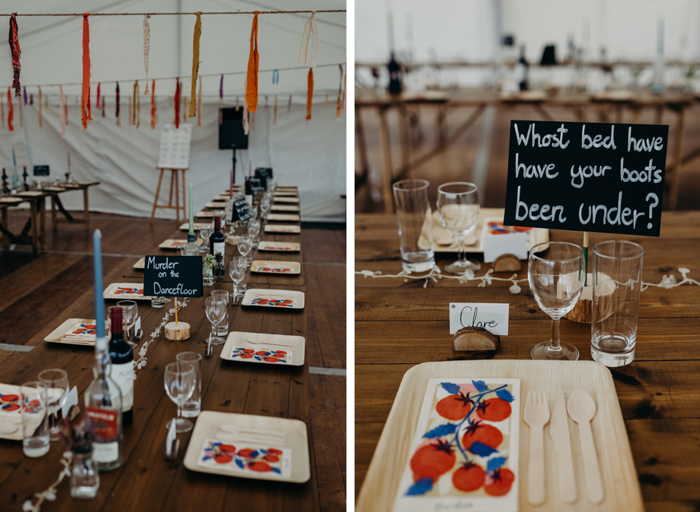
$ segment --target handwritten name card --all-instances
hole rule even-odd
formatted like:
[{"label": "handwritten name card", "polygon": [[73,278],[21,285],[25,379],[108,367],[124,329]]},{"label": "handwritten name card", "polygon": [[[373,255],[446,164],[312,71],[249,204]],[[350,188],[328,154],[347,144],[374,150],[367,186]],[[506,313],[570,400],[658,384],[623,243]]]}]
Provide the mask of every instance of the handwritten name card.
[{"label": "handwritten name card", "polygon": [[450,329],[450,335],[465,327],[480,327],[485,329],[495,335],[508,335],[509,304],[495,303],[450,303],[449,307]]}]

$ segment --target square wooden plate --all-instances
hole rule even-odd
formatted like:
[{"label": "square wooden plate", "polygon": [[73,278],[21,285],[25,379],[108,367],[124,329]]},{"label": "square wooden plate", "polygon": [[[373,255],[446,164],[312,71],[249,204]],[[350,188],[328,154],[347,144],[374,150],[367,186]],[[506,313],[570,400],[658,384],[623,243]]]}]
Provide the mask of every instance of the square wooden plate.
[{"label": "square wooden plate", "polygon": [[157,246],[162,249],[177,250],[185,246],[188,240],[167,239]]},{"label": "square wooden plate", "polygon": [[224,200],[214,200],[210,202],[208,202],[205,206],[206,208],[219,209],[224,209],[226,205],[226,201]]},{"label": "square wooden plate", "polygon": [[[422,398],[430,378],[507,378],[520,379],[520,406],[519,511],[618,511],[635,512],[644,510],[639,483],[614,383],[609,369],[597,362],[585,361],[484,360],[480,361],[438,362],[418,364],[405,373],[360,492],[356,508],[358,512],[392,510],[400,480],[407,463],[411,445],[419,419]],[[565,504],[560,500],[556,452],[546,424],[544,436],[546,500],[542,505],[534,506],[527,502],[528,463],[530,430],[522,421],[528,391],[544,391],[551,411],[558,391],[563,391],[567,400],[574,390],[586,390],[596,402],[596,412],[591,424],[603,481],[605,498],[600,504],[594,505],[587,499],[578,425],[568,417],[578,498],[574,504]]]},{"label": "square wooden plate", "polygon": [[104,299],[117,300],[150,300],[152,297],[146,297],[141,294],[131,293],[123,293],[125,294],[116,293],[118,288],[135,288],[143,290],[143,283],[113,283],[108,285],[103,294]]},{"label": "square wooden plate", "polygon": [[64,322],[48,335],[44,339],[44,341],[52,343],[72,345],[90,346],[94,346],[94,336],[92,341],[75,341],[62,339],[73,326],[78,323],[93,324],[95,323],[95,319],[88,319],[70,318]]},{"label": "square wooden plate", "polygon": [[[193,227],[195,231],[199,231],[202,227],[210,226],[213,230],[213,224],[207,223],[195,223],[197,222],[193,223]],[[183,231],[189,231],[189,223],[185,223],[180,226],[180,230]]]},{"label": "square wooden plate", "polygon": [[296,191],[286,190],[279,190],[275,193],[275,197],[298,197],[298,193]]},{"label": "square wooden plate", "polygon": [[294,222],[300,222],[300,216],[295,214],[270,213],[269,213],[267,217],[268,222],[269,221]]},{"label": "square wooden plate", "polygon": [[[226,342],[222,349],[220,356],[224,360],[247,363],[270,364],[281,366],[303,366],[305,357],[305,338],[300,336],[280,335],[261,333],[253,333],[233,331],[228,334]],[[258,351],[267,350],[271,351],[280,350],[290,351],[292,355],[291,359],[288,363],[270,362],[253,358],[248,358],[232,357],[232,351],[238,347],[245,347]],[[257,342],[261,342],[260,346],[248,343],[247,340],[251,340]],[[289,345],[286,349],[283,345]],[[266,342],[271,345],[265,345]]]},{"label": "square wooden plate", "polygon": [[300,252],[300,244],[295,242],[284,242],[264,241],[259,242],[258,251],[273,252]]},{"label": "square wooden plate", "polygon": [[[198,417],[190,439],[183,463],[185,467],[191,471],[218,475],[265,480],[286,481],[296,483],[306,483],[310,478],[310,466],[308,441],[306,424],[300,420],[254,415],[237,414],[211,411],[202,411]],[[200,452],[206,439],[215,439],[221,424],[231,424],[238,427],[281,432],[286,433],[284,448],[292,448],[292,468],[290,478],[286,479],[269,472],[263,473],[252,472],[246,476],[233,474],[225,470],[214,467],[202,467],[197,464]]]},{"label": "square wooden plate", "polygon": [[297,197],[285,197],[275,196],[274,198],[274,202],[277,203],[293,203],[298,204],[299,202],[299,198]]},{"label": "square wooden plate", "polygon": [[[0,439],[4,439],[14,441],[22,441],[23,437],[22,432],[22,425],[21,414],[17,408],[12,412],[0,410]],[[19,399],[20,393],[20,386],[5,384],[0,383],[0,395],[16,395]],[[53,397],[59,396],[60,392],[54,389],[49,389],[49,394]],[[10,401],[3,403],[0,397],[0,404],[5,405],[19,402],[16,400]],[[38,427],[42,417],[39,417],[36,422],[36,427]]]},{"label": "square wooden plate", "polygon": [[145,257],[142,257],[131,267],[137,270],[144,270],[145,268]]},{"label": "square wooden plate", "polygon": [[205,211],[201,211],[195,214],[195,217],[200,218],[213,218],[215,215],[220,214],[224,215],[224,210],[220,210],[212,211],[209,210]]},{"label": "square wooden plate", "polygon": [[267,224],[264,229],[265,232],[270,233],[296,234],[300,233],[300,226],[277,225]]},{"label": "square wooden plate", "polygon": [[[251,265],[251,272],[270,274],[283,276],[286,275],[298,275],[301,271],[301,265],[299,262],[281,261],[254,260]],[[286,272],[282,270],[286,268]]]},{"label": "square wooden plate", "polygon": [[271,211],[276,212],[299,212],[299,206],[295,205],[283,205],[273,204],[271,207]]},{"label": "square wooden plate", "polygon": [[[245,293],[242,302],[242,306],[248,306],[272,308],[285,310],[304,309],[305,297],[304,292],[286,290],[248,289]],[[286,300],[292,301],[291,305],[287,306],[282,306],[274,304],[264,303],[252,303],[257,299]]]}]

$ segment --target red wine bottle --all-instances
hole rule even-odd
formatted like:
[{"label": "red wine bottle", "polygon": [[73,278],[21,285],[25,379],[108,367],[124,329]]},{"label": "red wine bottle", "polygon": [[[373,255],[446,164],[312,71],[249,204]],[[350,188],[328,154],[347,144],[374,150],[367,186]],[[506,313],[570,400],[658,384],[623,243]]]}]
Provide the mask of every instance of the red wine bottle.
[{"label": "red wine bottle", "polygon": [[122,425],[126,426],[131,424],[133,420],[133,385],[135,376],[134,367],[134,357],[132,348],[124,339],[123,334],[122,309],[118,307],[110,309],[111,315],[111,338],[109,344],[109,354],[111,361],[111,377],[117,384],[121,390],[122,398]]},{"label": "red wine bottle", "polygon": [[213,257],[214,263],[213,268],[214,278],[218,280],[223,280],[225,276],[224,256],[225,254],[225,237],[221,232],[221,220],[219,216],[214,216],[214,231],[210,237],[210,251]]}]

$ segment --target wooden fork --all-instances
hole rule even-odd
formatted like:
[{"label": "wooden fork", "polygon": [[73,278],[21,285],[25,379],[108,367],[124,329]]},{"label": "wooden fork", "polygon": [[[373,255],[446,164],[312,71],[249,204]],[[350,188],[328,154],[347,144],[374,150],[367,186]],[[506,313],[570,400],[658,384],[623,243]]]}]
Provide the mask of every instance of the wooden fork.
[{"label": "wooden fork", "polygon": [[527,399],[524,411],[524,420],[528,425],[530,429],[530,444],[528,478],[528,502],[533,505],[538,505],[543,503],[545,499],[544,445],[544,439],[543,428],[549,422],[550,414],[546,397],[543,392],[528,392]]}]

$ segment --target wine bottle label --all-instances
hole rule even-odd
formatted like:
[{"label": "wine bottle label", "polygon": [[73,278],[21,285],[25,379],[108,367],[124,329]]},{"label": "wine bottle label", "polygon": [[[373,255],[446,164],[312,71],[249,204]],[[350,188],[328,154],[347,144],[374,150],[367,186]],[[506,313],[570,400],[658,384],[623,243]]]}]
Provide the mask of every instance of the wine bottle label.
[{"label": "wine bottle label", "polygon": [[129,411],[133,406],[133,384],[135,376],[134,367],[134,360],[121,364],[116,364],[112,363],[111,378],[116,382],[120,389],[122,394],[122,411]]},{"label": "wine bottle label", "polygon": [[96,439],[107,441],[117,438],[119,433],[118,424],[118,415],[117,410],[90,407],[86,407],[86,413],[92,423],[93,429]]},{"label": "wine bottle label", "polygon": [[119,445],[117,441],[113,442],[105,443],[96,442],[92,444],[93,450],[92,457],[95,462],[100,463],[110,463],[116,461],[119,456]]},{"label": "wine bottle label", "polygon": [[224,266],[225,242],[213,242],[213,248],[214,266],[223,268]]}]

